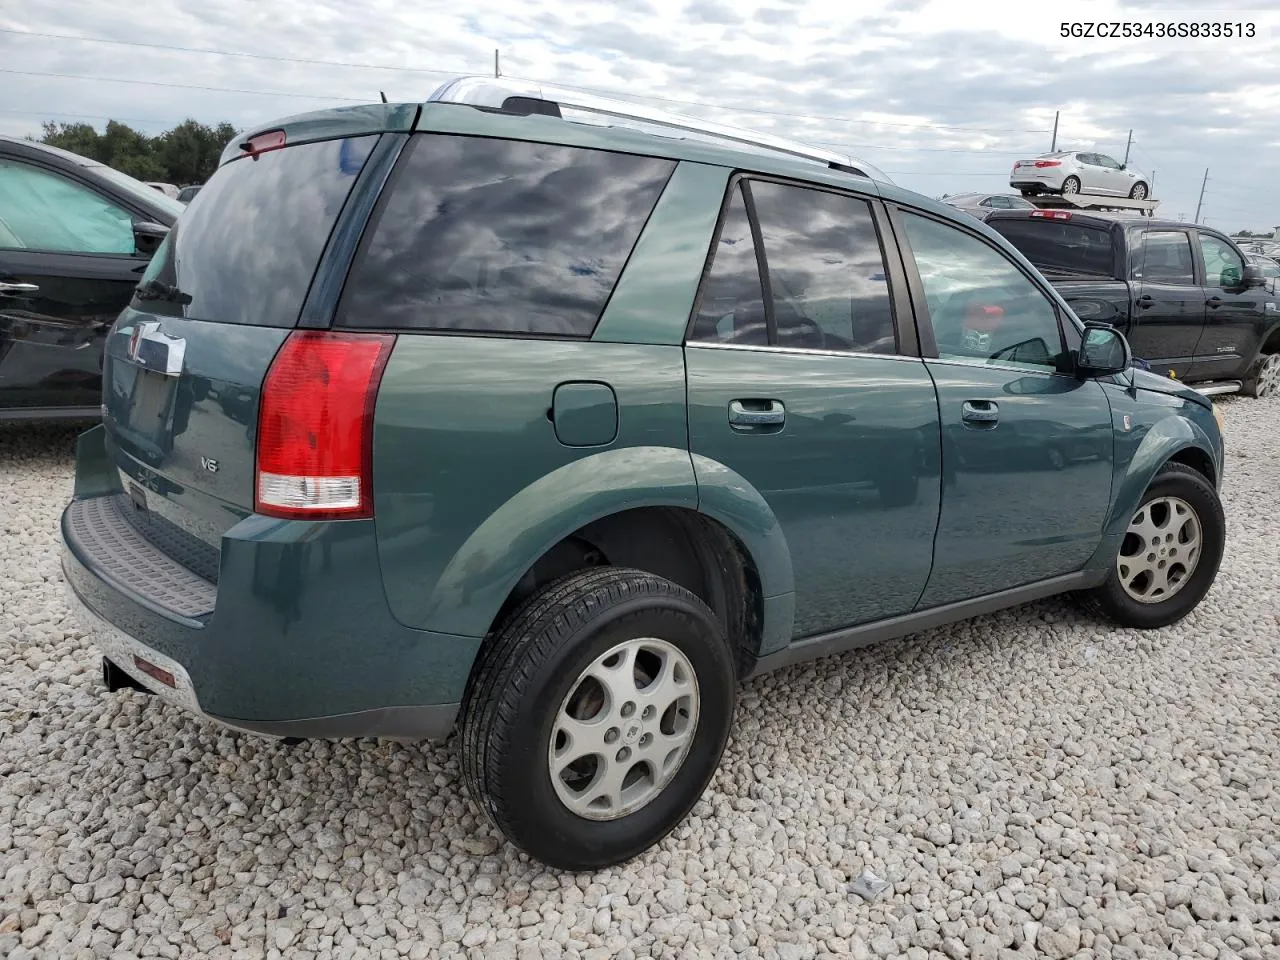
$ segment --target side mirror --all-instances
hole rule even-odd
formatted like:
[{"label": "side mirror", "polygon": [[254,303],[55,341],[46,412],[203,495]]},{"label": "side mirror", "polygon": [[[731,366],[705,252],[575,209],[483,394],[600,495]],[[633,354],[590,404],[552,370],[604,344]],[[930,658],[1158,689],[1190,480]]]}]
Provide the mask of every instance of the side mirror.
[{"label": "side mirror", "polygon": [[1131,350],[1127,340],[1120,331],[1108,325],[1087,325],[1076,361],[1076,375],[1082,379],[1097,378],[1121,373],[1129,368],[1133,362]]},{"label": "side mirror", "polygon": [[1119,166],[1119,170],[1123,171],[1127,169],[1127,164],[1123,163],[1122,162]]},{"label": "side mirror", "polygon": [[1265,286],[1267,278],[1263,275],[1259,266],[1250,262],[1244,266],[1243,274],[1241,283],[1244,287],[1248,288]]},{"label": "side mirror", "polygon": [[149,221],[140,221],[133,224],[133,232],[137,253],[148,256],[153,254],[167,235],[170,228],[160,223]]}]

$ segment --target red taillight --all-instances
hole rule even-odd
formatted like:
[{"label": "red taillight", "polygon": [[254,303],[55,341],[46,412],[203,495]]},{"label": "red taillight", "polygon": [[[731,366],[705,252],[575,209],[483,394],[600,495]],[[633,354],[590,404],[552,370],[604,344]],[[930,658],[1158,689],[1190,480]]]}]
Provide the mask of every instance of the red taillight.
[{"label": "red taillight", "polygon": [[250,156],[255,157],[267,151],[283,148],[286,144],[286,134],[284,130],[274,130],[257,135],[240,144],[240,148]]},{"label": "red taillight", "polygon": [[1034,163],[1036,168],[1043,168],[1060,166],[1062,162],[1055,160],[1038,160]]},{"label": "red taillight", "polygon": [[1036,210],[1031,213],[1030,217],[1035,218],[1039,218],[1063,220],[1067,220],[1071,219],[1071,213],[1067,211],[1053,210]]},{"label": "red taillight", "polygon": [[265,379],[260,408],[257,447],[255,511],[280,518],[351,519],[372,517],[372,433],[374,406],[381,375],[395,341],[394,335],[343,333],[323,331],[296,331],[289,336],[272,362]]}]

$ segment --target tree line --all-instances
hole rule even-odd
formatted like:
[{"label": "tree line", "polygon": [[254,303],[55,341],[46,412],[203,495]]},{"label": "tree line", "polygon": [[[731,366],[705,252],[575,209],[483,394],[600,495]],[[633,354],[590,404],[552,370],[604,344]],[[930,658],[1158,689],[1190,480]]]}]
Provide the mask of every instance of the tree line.
[{"label": "tree line", "polygon": [[232,124],[224,122],[211,126],[190,119],[156,136],[149,136],[121,122],[110,119],[101,133],[88,123],[43,123],[41,142],[96,160],[142,181],[161,182],[182,186],[204,183],[215,171],[222,151],[238,132]]}]

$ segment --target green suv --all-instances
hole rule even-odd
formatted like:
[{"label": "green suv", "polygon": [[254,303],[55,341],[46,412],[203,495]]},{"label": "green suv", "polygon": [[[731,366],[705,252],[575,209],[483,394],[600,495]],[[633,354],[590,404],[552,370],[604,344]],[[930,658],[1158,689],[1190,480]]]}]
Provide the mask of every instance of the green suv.
[{"label": "green suv", "polygon": [[688,813],[710,781],[729,735],[739,682],[764,671],[1056,594],[1076,593],[1116,623],[1157,628],[1186,616],[1211,588],[1223,551],[1222,438],[1211,402],[1178,383],[1133,369],[1125,339],[1111,327],[1085,326],[1013,246],[974,218],[795,144],[574,106],[541,90],[471,79],[446,85],[424,104],[378,104],[293,117],[234,142],[164,242],[107,340],[102,422],[79,438],[74,498],[62,515],[63,565],[72,603],[103,653],[106,686],[141,688],[237,729],[281,737],[445,738],[456,730],[468,790],[500,830],[528,854],[558,868],[591,869],[627,860],[655,844]]}]

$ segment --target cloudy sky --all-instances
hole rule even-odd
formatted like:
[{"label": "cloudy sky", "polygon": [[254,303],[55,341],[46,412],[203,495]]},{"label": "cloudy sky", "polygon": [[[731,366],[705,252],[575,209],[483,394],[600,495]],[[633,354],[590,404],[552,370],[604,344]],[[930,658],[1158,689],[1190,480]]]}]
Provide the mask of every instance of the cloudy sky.
[{"label": "cloudy sky", "polygon": [[[724,122],[802,138],[867,158],[901,184],[932,196],[974,190],[1005,191],[1012,161],[1049,150],[1055,110],[1061,111],[1058,146],[1124,155],[1129,129],[1134,130],[1130,164],[1154,173],[1162,215],[1192,217],[1206,167],[1210,170],[1201,220],[1228,230],[1280,226],[1280,8],[1249,11],[1247,3],[1089,0],[1052,4],[987,0],[867,0],[854,4],[805,0],[572,0],[473,0],[469,2],[294,0],[154,0],[129,7],[105,0],[42,0],[0,8],[0,133],[35,134],[42,120],[104,122],[112,117],[156,133],[188,117],[245,126],[324,106],[378,99],[420,100],[451,74],[492,73],[494,48],[499,48],[503,74],[585,88]],[[1257,23],[1254,40],[1091,40],[1060,38],[1061,20],[1104,21],[1154,17]]]}]

